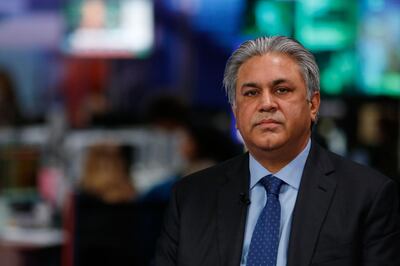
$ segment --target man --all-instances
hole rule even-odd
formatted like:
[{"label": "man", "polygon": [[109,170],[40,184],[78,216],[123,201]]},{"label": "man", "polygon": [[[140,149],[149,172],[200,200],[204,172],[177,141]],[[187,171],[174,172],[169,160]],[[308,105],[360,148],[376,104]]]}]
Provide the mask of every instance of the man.
[{"label": "man", "polygon": [[269,265],[290,266],[321,265],[327,266],[368,265],[400,265],[400,230],[396,186],[391,180],[370,169],[347,160],[323,149],[310,139],[312,126],[316,121],[320,103],[319,72],[313,56],[295,40],[285,37],[264,37],[243,43],[229,59],[225,70],[224,83],[236,120],[237,126],[249,152],[216,166],[194,174],[182,180],[175,186],[156,254],[156,266],[184,265],[188,266]]}]

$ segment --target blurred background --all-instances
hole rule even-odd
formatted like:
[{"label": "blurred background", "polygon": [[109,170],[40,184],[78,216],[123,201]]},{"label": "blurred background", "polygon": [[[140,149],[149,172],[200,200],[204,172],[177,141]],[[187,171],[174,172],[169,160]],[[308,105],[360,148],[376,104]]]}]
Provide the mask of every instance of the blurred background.
[{"label": "blurred background", "polygon": [[224,66],[231,52],[247,39],[265,35],[284,35],[294,37],[314,53],[321,70],[322,103],[319,121],[314,132],[316,138],[330,150],[372,167],[398,181],[400,176],[400,2],[396,0],[217,0],[14,0],[0,2],[0,261],[3,266],[26,265],[54,266],[101,265],[150,265],[164,210],[173,183],[184,175],[222,161],[243,151],[222,86]]}]

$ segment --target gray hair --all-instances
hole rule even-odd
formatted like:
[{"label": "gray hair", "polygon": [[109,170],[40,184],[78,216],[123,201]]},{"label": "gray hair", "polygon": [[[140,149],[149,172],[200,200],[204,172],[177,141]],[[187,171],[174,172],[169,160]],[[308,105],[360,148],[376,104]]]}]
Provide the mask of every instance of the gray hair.
[{"label": "gray hair", "polygon": [[289,56],[296,61],[301,70],[307,89],[307,97],[309,101],[314,92],[320,91],[319,69],[316,63],[314,56],[298,42],[296,40],[283,36],[276,36],[272,37],[261,37],[244,42],[237,50],[235,50],[228,60],[225,69],[223,83],[229,101],[232,106],[235,106],[237,76],[240,66],[249,59],[255,56],[259,56],[273,52],[285,54]]}]

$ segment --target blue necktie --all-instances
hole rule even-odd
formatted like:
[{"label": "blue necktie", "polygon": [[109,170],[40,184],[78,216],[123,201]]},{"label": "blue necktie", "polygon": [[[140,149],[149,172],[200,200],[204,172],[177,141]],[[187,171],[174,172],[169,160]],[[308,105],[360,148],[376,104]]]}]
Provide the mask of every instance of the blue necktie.
[{"label": "blue necktie", "polygon": [[267,194],[267,202],[258,219],[251,239],[248,256],[247,266],[275,266],[276,264],[279,241],[280,221],[281,207],[280,209],[279,194],[283,181],[271,175],[268,175],[259,181],[265,189]]}]

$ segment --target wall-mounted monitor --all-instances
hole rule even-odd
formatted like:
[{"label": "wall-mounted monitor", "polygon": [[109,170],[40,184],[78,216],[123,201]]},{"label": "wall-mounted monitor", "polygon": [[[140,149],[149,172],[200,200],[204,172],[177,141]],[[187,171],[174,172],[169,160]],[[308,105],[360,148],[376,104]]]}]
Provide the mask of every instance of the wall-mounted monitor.
[{"label": "wall-mounted monitor", "polygon": [[63,51],[68,54],[77,56],[94,57],[120,57],[143,58],[150,54],[154,41],[154,9],[152,0],[72,0],[67,2],[65,9],[66,33],[63,42]]}]

